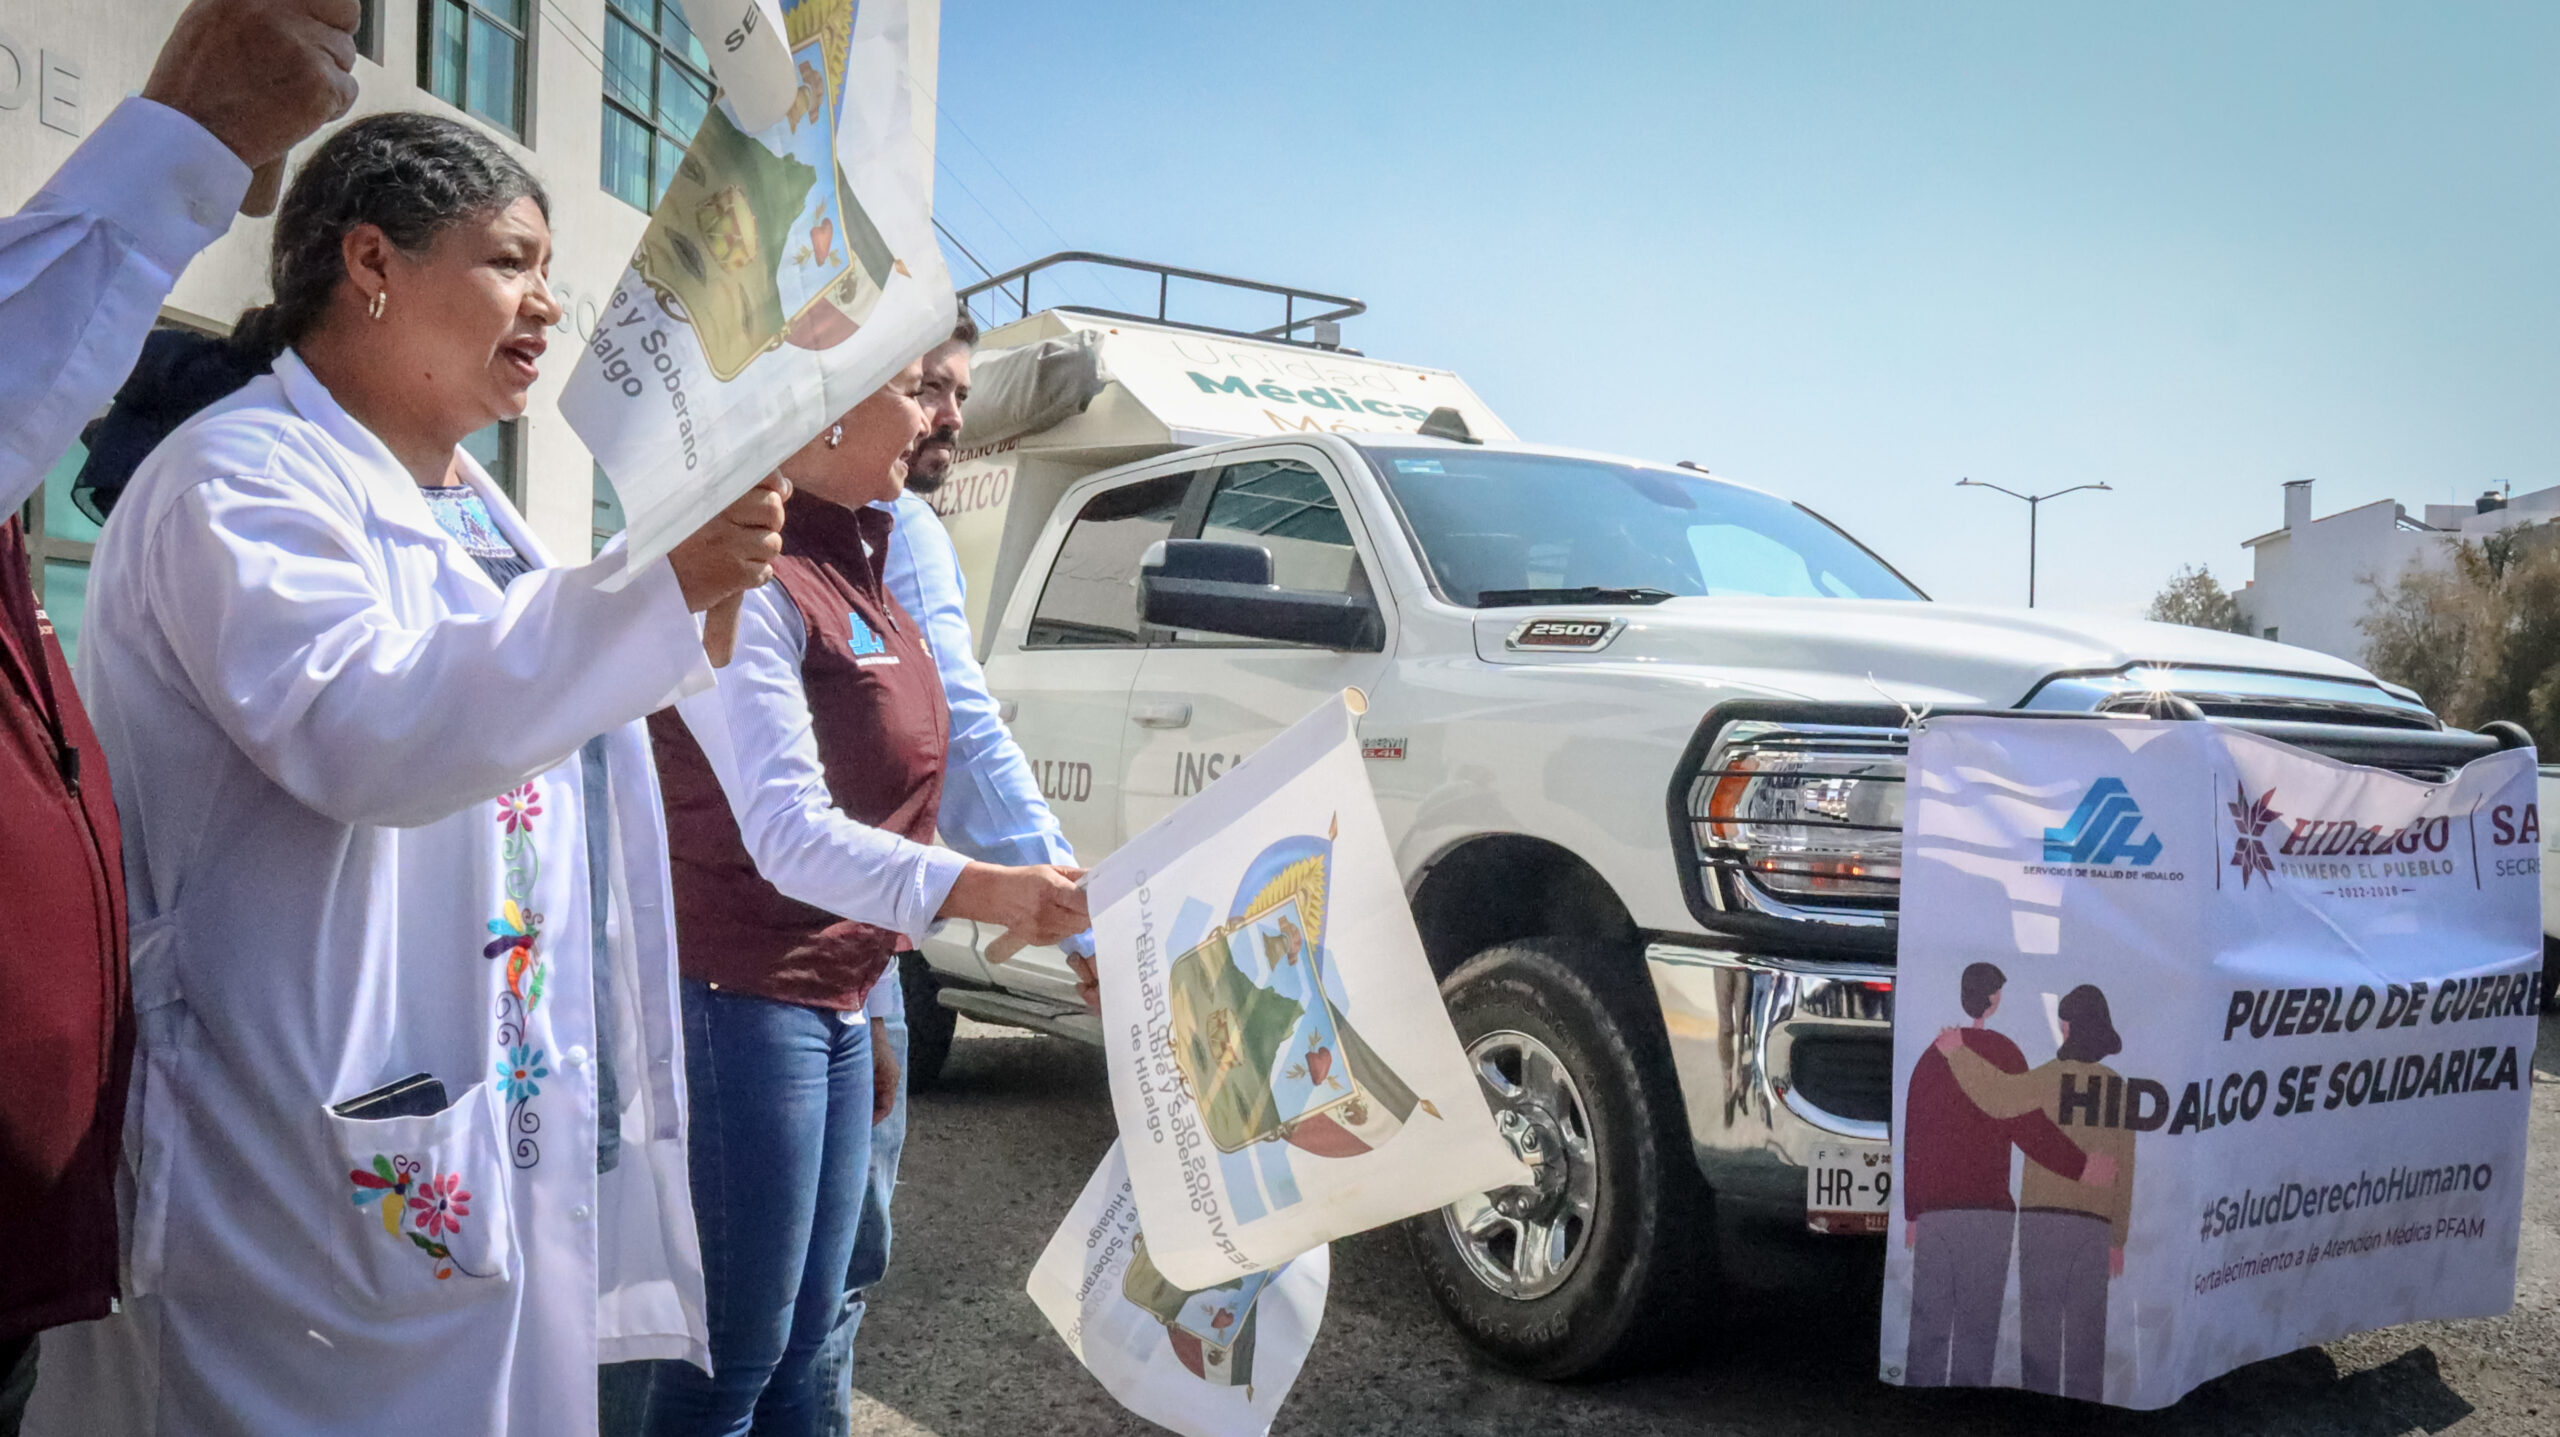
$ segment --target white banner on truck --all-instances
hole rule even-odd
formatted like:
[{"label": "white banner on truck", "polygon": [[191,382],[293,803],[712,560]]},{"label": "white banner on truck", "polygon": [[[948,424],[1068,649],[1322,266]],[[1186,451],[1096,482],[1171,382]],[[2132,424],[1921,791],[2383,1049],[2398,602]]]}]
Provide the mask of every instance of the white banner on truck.
[{"label": "white banner on truck", "polygon": [[1498,1132],[1434,983],[1360,756],[1351,691],[1332,698],[1096,867],[1087,884],[1102,978],[1103,1029],[1114,1105],[1154,1263],[1171,1282],[1196,1291],[1262,1271],[1340,1237],[1533,1178]]},{"label": "white banner on truck", "polygon": [[1037,1306],[1080,1361],[1129,1411],[1186,1437],[1263,1437],[1297,1378],[1321,1323],[1329,1284],[1329,1249],[1316,1248],[1271,1271],[1245,1275],[1205,1290],[1187,1290],[1166,1279],[1149,1257],[1122,1147],[1116,1141],[1034,1267],[1026,1288]]},{"label": "white banner on truck", "polygon": [[1435,407],[1456,408],[1477,438],[1508,442],[1516,437],[1457,374],[1376,359],[1217,336],[1129,325],[1112,327],[1102,355],[1108,371],[1153,417],[1174,431],[1200,434],[1279,435],[1308,432],[1412,435]]},{"label": "white banner on truck", "polygon": [[608,475],[622,503],[630,535],[622,581],[672,548],[951,330],[957,308],[921,189],[929,106],[910,74],[907,0],[781,0],[780,19],[798,81],[782,117],[759,131],[743,130],[732,100],[711,108],[663,195],[560,400],[561,411]]},{"label": "white banner on truck", "polygon": [[2514,1297],[2540,945],[2536,768],[2527,749],[2482,758],[2440,784],[2345,764],[2206,722],[1930,719],[1911,741],[1894,1058],[1896,1161],[1880,1358],[1883,1379],[1906,1385],[2011,1385],[2136,1408],[2159,1408],[2230,1368],[2365,1329],[2504,1312]]}]

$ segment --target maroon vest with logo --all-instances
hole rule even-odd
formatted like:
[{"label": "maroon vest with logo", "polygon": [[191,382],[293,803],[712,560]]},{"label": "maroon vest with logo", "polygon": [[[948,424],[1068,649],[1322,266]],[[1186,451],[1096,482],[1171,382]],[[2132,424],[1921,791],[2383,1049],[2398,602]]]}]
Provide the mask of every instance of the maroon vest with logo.
[{"label": "maroon vest with logo", "polygon": [[102,750],[78,700],[60,644],[34,604],[21,524],[15,517],[0,525],[0,876],[0,1106],[0,1344],[52,1325],[103,1316],[116,1289],[117,1239],[113,1194],[134,1025],[127,979],[127,933],[119,829]]},{"label": "maroon vest with logo", "polygon": [[[921,842],[929,842],[936,828],[949,724],[939,673],[917,626],[881,582],[893,517],[879,508],[850,509],[799,494],[787,502],[783,550],[772,573],[798,610],[804,626],[803,681],[821,767],[836,807],[852,819]],[[682,974],[724,990],[836,1011],[858,1008],[906,939],[889,930],[850,921],[782,894],[758,874],[708,760],[676,712],[668,708],[649,720],[665,801]]]}]

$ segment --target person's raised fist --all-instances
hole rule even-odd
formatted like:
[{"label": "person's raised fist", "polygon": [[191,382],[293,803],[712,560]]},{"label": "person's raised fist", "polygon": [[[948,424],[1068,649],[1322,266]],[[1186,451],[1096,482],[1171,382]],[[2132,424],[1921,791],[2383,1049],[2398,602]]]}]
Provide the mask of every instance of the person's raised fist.
[{"label": "person's raised fist", "polygon": [[163,45],[141,95],[196,120],[254,170],[275,164],[298,142],[347,111],[356,98],[354,33],[361,17],[361,0],[192,0]]}]

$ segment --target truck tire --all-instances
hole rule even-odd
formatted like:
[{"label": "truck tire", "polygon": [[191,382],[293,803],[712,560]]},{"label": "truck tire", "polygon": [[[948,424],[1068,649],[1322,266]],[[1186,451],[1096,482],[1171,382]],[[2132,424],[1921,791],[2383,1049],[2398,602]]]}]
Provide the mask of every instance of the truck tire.
[{"label": "truck tire", "polygon": [[908,954],[901,959],[898,970],[908,1032],[906,1079],[910,1093],[935,1087],[949,1054],[956,1029],[957,1014],[939,1003],[938,984],[922,954]]},{"label": "truck tire", "polygon": [[1470,1343],[1502,1366],[1548,1381],[1592,1377],[1640,1366],[1661,1353],[1663,1339],[1689,1331],[1686,1311],[1701,1295],[1712,1245],[1707,1189],[1695,1166],[1659,1015],[1643,979],[1596,945],[1542,937],[1493,947],[1459,967],[1441,986],[1460,1040],[1506,1135],[1523,1154],[1540,1153],[1539,1182],[1482,1195],[1406,1221],[1407,1235],[1428,1288],[1448,1319]]}]

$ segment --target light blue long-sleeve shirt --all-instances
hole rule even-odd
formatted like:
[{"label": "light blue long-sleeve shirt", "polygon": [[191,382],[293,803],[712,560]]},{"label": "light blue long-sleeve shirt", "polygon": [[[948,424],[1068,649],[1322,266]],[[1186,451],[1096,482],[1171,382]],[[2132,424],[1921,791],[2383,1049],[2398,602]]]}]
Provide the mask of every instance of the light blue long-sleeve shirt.
[{"label": "light blue long-sleeve shirt", "polygon": [[[1030,765],[1002,719],[976,658],[965,609],[965,579],[948,533],[923,497],[906,491],[890,506],[896,520],[884,575],[887,587],[923,630],[938,667],[950,713],[949,744],[938,824],[940,843],[982,861],[1007,865],[1074,864],[1074,853],[1042,795]],[[875,1016],[897,1011],[894,982],[882,982],[873,992]],[[1081,937],[1066,945],[1089,955],[1090,939]]]},{"label": "light blue long-sleeve shirt", "polygon": [[0,518],[17,508],[123,383],[179,274],[200,251],[224,234],[250,182],[250,170],[231,150],[189,117],[138,96],[123,101],[19,211],[0,224],[0,396]]},{"label": "light blue long-sleeve shirt", "polygon": [[924,498],[907,491],[892,506],[896,521],[884,574],[886,586],[922,628],[937,664],[950,713],[949,749],[938,821],[942,843],[982,861],[1010,865],[1073,864],[1073,851],[1039,789],[1031,767],[1003,721],[976,658],[965,609],[965,581],[949,534]]}]

